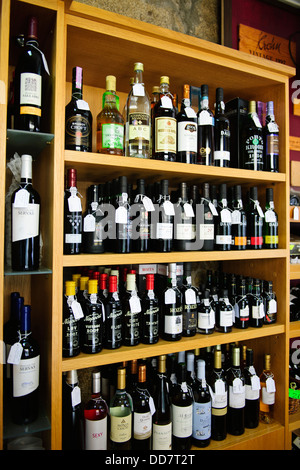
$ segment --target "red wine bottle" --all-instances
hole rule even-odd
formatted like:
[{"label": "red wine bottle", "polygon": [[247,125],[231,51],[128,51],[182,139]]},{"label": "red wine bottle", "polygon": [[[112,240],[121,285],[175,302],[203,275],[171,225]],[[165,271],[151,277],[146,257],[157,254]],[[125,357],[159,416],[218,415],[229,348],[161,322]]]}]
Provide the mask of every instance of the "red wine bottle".
[{"label": "red wine bottle", "polygon": [[87,102],[83,100],[83,84],[82,67],[74,67],[72,71],[72,93],[71,100],[67,105],[65,109],[65,148],[71,150],[87,152],[92,152],[92,115]]},{"label": "red wine bottle", "polygon": [[168,285],[166,289],[163,293],[162,304],[161,327],[161,337],[168,341],[177,341],[181,339],[182,335],[183,324],[182,301],[182,294],[178,287],[177,282],[176,264],[171,262],[168,266]]},{"label": "red wine bottle", "polygon": [[141,339],[140,335],[141,333],[140,327],[141,315],[141,304],[140,299],[137,293],[136,286],[136,275],[133,273],[128,273],[127,276],[126,289],[126,293],[124,299],[122,299],[123,319],[123,344],[127,346],[134,346],[140,343]]},{"label": "red wine bottle", "polygon": [[197,116],[198,118],[198,164],[206,165],[209,166],[214,164],[214,116],[212,112],[209,108],[208,85],[201,85],[201,98],[200,109]]},{"label": "red wine bottle", "polygon": [[40,197],[38,193],[32,186],[32,159],[31,155],[22,155],[21,160],[21,174],[20,187],[14,191],[11,201],[12,205],[12,223],[11,232],[12,270],[25,271],[38,270],[40,261]]},{"label": "red wine bottle", "polygon": [[211,334],[214,332],[215,324],[215,312],[213,308],[212,303],[210,299],[210,292],[206,289],[203,293],[200,304],[198,308],[197,325],[197,332],[203,334]]},{"label": "red wine bottle", "polygon": [[234,327],[242,329],[248,328],[249,322],[250,310],[249,301],[246,292],[246,283],[245,279],[240,279],[238,282],[237,294],[236,298],[236,302],[234,306],[235,318]]},{"label": "red wine bottle", "polygon": [[90,185],[87,191],[87,210],[83,217],[82,246],[82,251],[85,253],[99,254],[105,252],[104,226],[103,221],[105,214],[101,207],[102,203],[102,198],[100,193],[101,185]]},{"label": "red wine bottle", "polygon": [[242,160],[241,167],[245,169],[261,171],[264,169],[263,154],[263,135],[262,126],[256,111],[256,101],[250,101],[249,104],[248,116],[242,129],[241,138],[241,152]]},{"label": "red wine bottle", "polygon": [[153,427],[152,432],[152,443],[151,450],[163,451],[172,449],[172,427],[171,406],[168,383],[166,372],[166,356],[163,355],[158,357],[158,368],[155,392],[153,398],[154,399],[155,411],[152,418]]},{"label": "red wine bottle", "polygon": [[190,99],[190,85],[183,85],[183,98],[181,104],[181,108],[180,112],[176,115],[177,125],[177,148],[176,161],[191,164],[195,164],[197,161],[197,116],[194,110],[191,106]]},{"label": "red wine bottle", "polygon": [[81,201],[78,195],[77,184],[77,173],[76,169],[69,169],[67,173],[67,183],[64,198],[64,254],[78,254],[81,252],[82,242],[82,210]]},{"label": "red wine bottle", "polygon": [[240,435],[244,433],[245,429],[244,419],[245,401],[245,379],[240,366],[240,347],[234,347],[232,351],[232,364],[227,373],[227,380],[229,391],[227,425],[227,430],[230,435]]},{"label": "red wine bottle", "polygon": [[237,184],[234,188],[234,197],[231,205],[232,215],[231,213],[232,223],[231,227],[232,239],[232,250],[243,250],[247,248],[247,218],[246,213],[243,207],[242,194],[241,186]]},{"label": "red wine bottle", "polygon": [[103,301],[105,310],[105,332],[104,347],[107,349],[115,349],[119,348],[122,344],[122,305],[119,296],[117,286],[117,276],[113,275],[110,275],[109,278],[108,294],[107,298]]},{"label": "red wine bottle", "polygon": [[151,401],[153,401],[152,397],[151,397],[147,387],[146,376],[146,364],[140,364],[138,370],[138,381],[133,396],[133,429],[132,450],[150,450],[151,446],[152,426],[152,412]]},{"label": "red wine bottle", "polygon": [[[10,317],[8,321],[4,324],[3,329],[3,336],[5,348],[5,357],[8,359],[10,351],[12,345],[17,342],[19,338],[19,334],[22,308],[24,304],[24,298],[20,296],[20,292],[12,292],[10,298]],[[12,365],[6,361],[5,368],[5,375],[4,373],[5,380],[4,385],[10,388],[12,384]],[[7,395],[12,396],[12,390],[9,390]]]},{"label": "red wine bottle", "polygon": [[273,188],[266,188],[266,202],[263,223],[263,248],[268,249],[278,249],[278,216],[275,211],[273,193]]},{"label": "red wine bottle", "polygon": [[100,372],[93,372],[92,377],[92,393],[90,398],[85,405],[84,410],[85,432],[85,450],[107,450],[108,412],[108,407],[106,402],[101,395],[101,379]]},{"label": "red wine bottle", "polygon": [[228,294],[228,290],[223,288],[220,292],[220,296],[218,300],[216,311],[216,322],[215,327],[216,331],[221,332],[227,333],[231,332],[233,324],[233,308],[229,301]]},{"label": "red wine bottle", "polygon": [[103,317],[104,307],[98,296],[98,285],[97,280],[88,280],[88,295],[83,307],[84,316],[81,322],[81,351],[87,354],[92,354],[99,353],[103,347],[104,325],[104,319]]},{"label": "red wine bottle", "polygon": [[157,212],[155,210],[155,214],[152,214],[152,217],[156,216],[157,221],[151,221],[154,232],[152,235],[156,241],[153,244],[155,251],[162,252],[171,252],[173,243],[174,221],[174,208],[172,203],[170,199],[169,190],[169,180],[162,180],[160,184],[159,196],[157,201],[158,205]]},{"label": "red wine bottle", "polygon": [[227,194],[227,184],[221,184],[220,186],[218,208],[218,217],[216,218],[215,231],[215,250],[226,251],[231,250],[232,238],[231,230],[232,222],[231,213],[228,207]]},{"label": "red wine bottle", "polygon": [[179,189],[178,194],[178,199],[174,206],[175,213],[174,222],[174,232],[173,249],[176,251],[188,251],[193,250],[193,243],[195,242],[195,238],[196,234],[194,230],[195,228],[195,217],[194,210],[188,199],[188,192],[187,183],[182,182]]},{"label": "red wine bottle", "polygon": [[220,167],[230,167],[230,124],[228,119],[225,115],[224,93],[222,88],[218,87],[216,90],[215,118],[215,122],[214,137],[215,140],[214,145],[214,165]]},{"label": "red wine bottle", "polygon": [[62,450],[84,450],[84,419],[81,398],[81,390],[79,385],[77,369],[66,372],[65,382],[63,383],[62,400]]},{"label": "red wine bottle", "polygon": [[251,308],[250,321],[250,326],[255,327],[262,327],[264,323],[264,319],[265,315],[263,299],[261,293],[261,284],[259,279],[254,279],[253,285],[252,298]]},{"label": "red wine bottle", "polygon": [[20,337],[19,344],[22,352],[19,361],[13,364],[13,387],[12,412],[12,419],[15,424],[29,424],[37,419],[39,412],[39,389],[40,367],[40,347],[32,335],[31,326],[31,305],[24,305],[21,312]]},{"label": "red wine bottle", "polygon": [[267,104],[266,120],[265,125],[263,129],[264,145],[264,171],[279,172],[279,128],[275,120],[274,111],[274,102],[270,100]]},{"label": "red wine bottle", "polygon": [[195,336],[196,332],[197,324],[197,315],[199,302],[199,295],[196,289],[192,284],[191,270],[192,268],[191,263],[184,263],[184,270],[183,283],[181,288],[182,296],[182,304],[183,326],[182,336],[187,337]]},{"label": "red wine bottle", "polygon": [[134,203],[131,207],[136,209],[135,217],[139,224],[135,226],[133,221],[132,234],[132,250],[135,252],[146,252],[149,250],[150,234],[150,214],[149,210],[155,209],[152,206],[152,201],[146,195],[145,183],[144,179],[138,179],[137,184],[136,195]]},{"label": "red wine bottle", "polygon": [[222,351],[215,349],[214,354],[214,364],[212,372],[209,377],[210,392],[212,397],[212,423],[211,436],[213,440],[220,441],[225,439],[227,435],[227,422],[228,400],[228,388],[224,371],[222,367]]},{"label": "red wine bottle", "polygon": [[130,253],[132,250],[131,227],[132,222],[130,212],[130,205],[127,176],[120,176],[118,183],[118,188],[115,203],[115,217],[116,239],[112,241],[115,243],[114,248],[115,253]]},{"label": "red wine bottle", "polygon": [[214,250],[215,228],[215,220],[218,213],[210,198],[210,188],[208,183],[203,183],[203,191],[201,199],[201,203],[203,206],[203,222],[201,221],[199,225],[199,235],[201,242],[203,239],[203,246],[201,249],[204,251],[210,251]]},{"label": "red wine bottle", "polygon": [[154,290],[154,274],[146,274],[146,290],[141,300],[141,339],[142,343],[147,344],[154,344],[158,342],[159,336],[159,328],[160,306],[159,302]]},{"label": "red wine bottle", "polygon": [[261,249],[263,245],[263,221],[264,215],[262,209],[258,200],[258,194],[257,187],[250,187],[249,204],[248,208],[246,212],[247,218],[247,247],[250,249]]},{"label": "red wine bottle", "polygon": [[277,320],[277,298],[276,294],[273,290],[273,282],[271,281],[265,281],[264,286],[264,288],[262,294],[264,306],[264,310],[265,314],[264,321],[265,324],[271,324],[276,322]]}]

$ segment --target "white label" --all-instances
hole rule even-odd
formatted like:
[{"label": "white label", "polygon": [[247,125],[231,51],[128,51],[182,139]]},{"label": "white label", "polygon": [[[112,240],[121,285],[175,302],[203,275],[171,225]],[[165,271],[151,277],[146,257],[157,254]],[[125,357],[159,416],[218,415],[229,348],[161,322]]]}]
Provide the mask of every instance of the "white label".
[{"label": "white label", "polygon": [[232,385],[229,386],[229,406],[232,408],[244,408],[245,406],[245,387],[242,382],[240,378],[235,378]]},{"label": "white label", "polygon": [[71,307],[74,317],[76,320],[82,318],[84,316],[83,313],[81,305],[77,300],[73,300],[71,304]]},{"label": "white label", "polygon": [[70,212],[80,212],[82,211],[82,207],[80,198],[77,195],[75,191],[71,191],[71,195],[68,199],[68,207]]},{"label": "white label", "polygon": [[157,223],[157,236],[156,238],[160,239],[169,240],[173,238],[173,224],[171,223]]},{"label": "white label", "polygon": [[260,319],[264,318],[264,308],[263,303],[259,303],[261,304],[258,306],[252,306],[252,317],[255,319]]},{"label": "white label", "polygon": [[255,400],[259,399],[260,395],[260,390],[258,389],[253,389],[252,386],[247,384],[246,386],[245,384],[245,398],[248,400]]},{"label": "white label", "polygon": [[269,209],[265,212],[264,217],[265,215],[265,221],[268,223],[272,222],[276,222],[276,216],[273,210]]},{"label": "white label", "polygon": [[27,395],[31,393],[38,388],[39,384],[39,375],[40,355],[33,358],[20,360],[19,364],[13,364],[13,397],[19,397]]},{"label": "white label", "polygon": [[171,216],[175,215],[174,207],[172,202],[168,200],[163,203],[163,208],[165,212],[166,215]]},{"label": "white label", "polygon": [[12,206],[12,241],[14,242],[38,236],[39,232],[39,224],[40,204],[30,204],[26,207],[20,208],[14,206],[14,203]]},{"label": "white label", "polygon": [[271,299],[269,303],[269,314],[272,314],[277,313],[277,303],[275,299]]},{"label": "white label", "polygon": [[231,244],[232,240],[232,236],[230,235],[217,235],[216,238],[216,244],[221,244],[219,245],[227,244]]},{"label": "white label", "polygon": [[107,450],[107,417],[100,420],[91,420],[85,419],[85,450]]},{"label": "white label", "polygon": [[161,101],[163,109],[164,108],[172,109],[173,108],[173,104],[171,98],[167,96],[163,95],[165,96],[162,96]]},{"label": "white label", "polygon": [[166,290],[165,295],[165,304],[172,304],[176,302],[176,294],[174,290],[170,288]]},{"label": "white label", "polygon": [[95,217],[91,214],[89,214],[85,216],[84,220],[84,224],[83,228],[84,232],[94,232],[96,227],[95,221]]},{"label": "white label", "polygon": [[126,224],[128,219],[128,216],[126,208],[124,206],[120,206],[116,209],[115,214],[115,222],[121,224]]},{"label": "white label", "polygon": [[200,224],[200,235],[199,235],[201,240],[213,240],[214,238],[214,224]]},{"label": "white label", "polygon": [[222,209],[220,213],[221,221],[224,223],[230,223],[232,222],[231,217],[231,211],[230,213],[229,209]]},{"label": "white label", "polygon": [[232,326],[233,321],[233,317],[232,310],[226,311],[222,311],[221,309],[220,314],[220,326],[224,327],[228,327]]},{"label": "white label", "polygon": [[185,291],[185,302],[187,305],[196,304],[196,294],[194,290],[190,288]]},{"label": "white label", "polygon": [[192,417],[193,409],[192,405],[188,406],[180,407],[182,406],[177,406],[173,404],[172,407],[172,416],[173,428],[172,432],[175,437],[181,438],[188,437],[192,435]]},{"label": "white label", "polygon": [[203,125],[212,125],[214,124],[214,120],[212,115],[206,110],[202,110],[199,115],[198,122],[198,124]]},{"label": "white label", "polygon": [[133,92],[133,96],[141,96],[139,97],[145,96],[145,92],[144,85],[141,83],[135,83],[132,88]]},{"label": "white label", "polygon": [[72,391],[71,394],[71,399],[72,407],[74,407],[81,403],[81,390],[79,386],[75,386]]},{"label": "white label", "polygon": [[136,295],[132,295],[129,300],[130,308],[131,313],[139,313],[141,310],[141,305],[139,297]]},{"label": "white label", "polygon": [[152,450],[156,450],[160,451],[165,450],[171,450],[172,442],[172,423],[170,423],[166,425],[161,425],[153,424],[153,437]]},{"label": "white label", "polygon": [[134,438],[138,440],[148,439],[151,435],[152,425],[152,416],[150,411],[145,413],[140,413],[134,412],[133,415],[133,420]]},{"label": "white label", "polygon": [[209,313],[205,313],[201,312],[198,313],[198,328],[201,329],[210,329],[214,328],[215,322],[215,313],[213,309],[211,309]]},{"label": "white label", "polygon": [[82,235],[80,234],[65,234],[65,243],[81,243],[82,239]]},{"label": "white label", "polygon": [[194,238],[194,235],[193,224],[182,224],[178,223],[176,226],[176,240],[190,240]]},{"label": "white label", "polygon": [[20,81],[20,105],[33,105],[41,108],[42,84],[42,77],[38,74],[26,72],[21,74]]},{"label": "white label", "polygon": [[144,206],[146,210],[146,211],[151,212],[155,210],[154,205],[152,201],[148,196],[144,196],[142,201]]},{"label": "white label", "polygon": [[221,151],[214,151],[214,160],[217,160],[222,162],[225,161],[230,161],[230,152],[228,151],[224,151],[225,150]]},{"label": "white label", "polygon": [[166,315],[164,319],[165,324],[164,329],[165,333],[168,334],[178,334],[182,333],[182,315],[177,315],[173,316],[169,315]]},{"label": "white label", "polygon": [[189,217],[194,217],[194,211],[192,205],[189,203],[185,203],[184,206],[184,211],[186,216]]},{"label": "white label", "polygon": [[231,215],[232,220],[232,224],[240,224],[241,222],[241,212],[238,210],[234,210]]},{"label": "white label", "polygon": [[24,188],[22,188],[15,194],[14,203],[14,207],[17,208],[21,207],[22,208],[27,207],[29,203],[29,199],[30,195],[28,191]]},{"label": "white label", "polygon": [[273,405],[275,402],[275,392],[268,392],[266,387],[262,387],[262,402],[267,405]]},{"label": "white label", "polygon": [[193,122],[187,121],[178,122],[178,151],[184,151],[197,152],[197,124]]}]

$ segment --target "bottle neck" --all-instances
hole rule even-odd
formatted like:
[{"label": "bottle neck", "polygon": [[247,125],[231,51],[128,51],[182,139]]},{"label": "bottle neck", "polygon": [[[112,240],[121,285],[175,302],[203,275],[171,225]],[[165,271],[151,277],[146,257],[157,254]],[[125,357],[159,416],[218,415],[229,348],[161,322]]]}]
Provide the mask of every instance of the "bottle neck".
[{"label": "bottle neck", "polygon": [[206,95],[202,96],[201,101],[201,110],[208,109],[209,107],[209,100],[208,96],[204,96]]}]

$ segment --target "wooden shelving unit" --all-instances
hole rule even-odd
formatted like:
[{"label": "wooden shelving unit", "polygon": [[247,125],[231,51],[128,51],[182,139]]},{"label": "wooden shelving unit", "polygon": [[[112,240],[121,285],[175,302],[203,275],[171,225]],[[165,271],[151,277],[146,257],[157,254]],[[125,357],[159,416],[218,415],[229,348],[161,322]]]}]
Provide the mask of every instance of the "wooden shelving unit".
[{"label": "wooden shelving unit", "polygon": [[[265,60],[224,47],[72,1],[52,0],[1,0],[0,80],[5,86],[0,102],[1,122],[6,122],[6,95],[12,70],[16,66],[17,53],[11,39],[23,29],[23,21],[31,12],[39,16],[41,36],[40,46],[47,58],[51,74],[51,104],[47,110],[48,116],[46,133],[54,134],[54,139],[42,150],[34,166],[34,183],[42,198],[42,234],[44,242],[43,264],[52,272],[35,276],[7,276],[1,267],[0,276],[1,303],[0,316],[1,324],[7,320],[9,313],[9,295],[12,290],[18,288],[25,292],[26,299],[33,307],[33,329],[42,346],[41,363],[41,386],[51,426],[49,433],[49,448],[56,450],[61,448],[62,388],[62,373],[67,370],[85,368],[132,359],[236,341],[245,342],[253,347],[256,353],[258,371],[262,366],[260,357],[267,351],[272,354],[272,367],[276,376],[277,398],[274,423],[268,427],[262,425],[238,438],[231,437],[221,444],[214,443],[209,449],[289,449],[288,385],[289,318],[288,314],[289,272],[289,131],[287,118],[289,110],[289,78],[295,74],[292,68]],[[215,333],[208,338],[201,335],[174,343],[162,341],[152,347],[143,345],[112,352],[104,350],[95,356],[81,355],[72,359],[62,359],[62,308],[64,271],[72,267],[164,262],[181,262],[186,262],[222,261],[225,270],[268,279],[272,277],[279,304],[278,323],[260,329],[234,330],[229,335]],[[230,185],[239,182],[245,190],[252,185],[258,185],[260,194],[265,195],[265,188],[272,185],[279,219],[279,249],[272,251],[263,250],[240,253],[199,252],[162,254],[156,253],[120,255],[115,254],[67,256],[63,255],[63,212],[64,174],[68,167],[77,168],[80,190],[83,195],[87,186],[125,173],[134,183],[138,175],[148,181],[167,177],[175,188],[179,181],[200,183],[205,181],[217,183],[226,182]],[[280,173],[274,174],[234,169],[222,169],[173,163],[105,156],[96,153],[96,117],[101,109],[101,102],[106,74],[116,74],[121,109],[127,96],[133,65],[135,61],[143,61],[145,70],[144,77],[148,92],[157,84],[161,75],[169,75],[172,90],[180,95],[183,84],[187,82],[197,86],[207,82],[210,90],[210,103],[214,103],[215,88],[219,86],[224,88],[226,101],[238,96],[261,101],[274,100],[276,119],[280,127]],[[77,65],[83,66],[84,98],[89,103],[93,116],[93,154],[64,151],[64,119],[65,105],[70,99],[71,69]],[[0,206],[0,216],[4,226],[5,209],[4,198],[8,183],[6,175],[6,129],[1,126],[0,142],[1,162],[0,180],[2,191]],[[1,266],[4,266],[4,246],[0,247]],[[1,443],[4,436],[1,425]]]}]

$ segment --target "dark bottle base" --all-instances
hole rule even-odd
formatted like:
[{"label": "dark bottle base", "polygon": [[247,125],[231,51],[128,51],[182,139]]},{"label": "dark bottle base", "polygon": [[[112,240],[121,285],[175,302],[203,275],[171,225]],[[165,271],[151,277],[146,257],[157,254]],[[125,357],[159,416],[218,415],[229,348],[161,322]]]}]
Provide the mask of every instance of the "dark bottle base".
[{"label": "dark bottle base", "polygon": [[198,439],[192,438],[192,444],[197,447],[200,448],[204,448],[209,446],[210,442],[210,438],[204,440],[200,440]]},{"label": "dark bottle base", "polygon": [[175,338],[170,335],[163,334],[161,335],[162,339],[164,339],[166,341],[177,341],[181,340],[182,336],[181,334],[179,337],[175,337]]},{"label": "dark bottle base", "polygon": [[172,437],[172,450],[182,451],[186,451],[191,449],[192,443],[192,437],[180,438],[173,436]]}]

